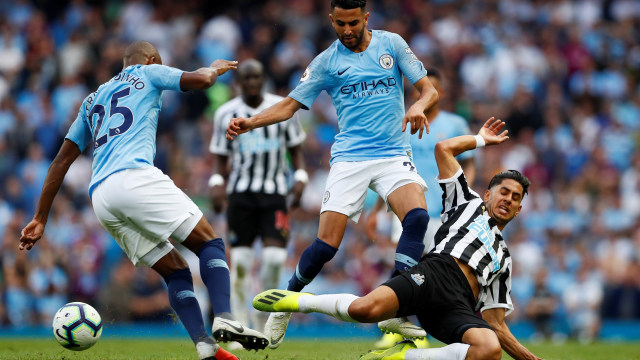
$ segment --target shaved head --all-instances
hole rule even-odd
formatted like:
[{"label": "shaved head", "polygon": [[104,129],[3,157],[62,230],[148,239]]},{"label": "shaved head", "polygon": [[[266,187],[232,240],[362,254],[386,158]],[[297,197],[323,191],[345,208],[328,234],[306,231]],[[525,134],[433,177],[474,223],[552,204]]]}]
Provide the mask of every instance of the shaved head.
[{"label": "shaved head", "polygon": [[239,77],[243,77],[249,73],[257,73],[261,75],[265,74],[263,66],[258,60],[254,59],[247,59],[238,66],[237,73]]},{"label": "shaved head", "polygon": [[242,96],[245,103],[254,108],[258,107],[263,101],[262,89],[264,84],[265,78],[264,67],[260,62],[254,59],[248,59],[239,64],[237,71],[237,79],[242,91]]},{"label": "shaved head", "polygon": [[138,41],[129,45],[125,50],[123,57],[123,62],[125,68],[131,65],[141,64],[145,65],[154,64],[162,64],[161,58],[157,50],[151,43],[144,41]]}]

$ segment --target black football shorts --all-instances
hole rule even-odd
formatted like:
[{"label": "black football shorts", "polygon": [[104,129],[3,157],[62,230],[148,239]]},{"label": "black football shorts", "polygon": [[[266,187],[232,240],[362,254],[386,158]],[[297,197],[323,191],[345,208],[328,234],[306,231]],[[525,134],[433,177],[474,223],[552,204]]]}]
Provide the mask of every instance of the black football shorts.
[{"label": "black football shorts", "polygon": [[227,219],[230,232],[229,239],[231,246],[251,246],[258,235],[263,239],[267,238],[277,241],[275,242],[285,248],[289,235],[289,221],[285,197],[278,194],[267,194],[259,193],[246,192],[242,193],[234,193],[229,195],[228,202]]},{"label": "black football shorts", "polygon": [[462,337],[466,330],[473,328],[491,328],[488,323],[476,315],[474,295],[466,277],[453,258],[447,254],[430,253],[423,257],[419,263],[410,269],[401,273],[383,284],[393,289],[399,299],[399,309],[397,316],[405,316],[416,315],[421,325],[430,335],[447,344],[462,342]]}]

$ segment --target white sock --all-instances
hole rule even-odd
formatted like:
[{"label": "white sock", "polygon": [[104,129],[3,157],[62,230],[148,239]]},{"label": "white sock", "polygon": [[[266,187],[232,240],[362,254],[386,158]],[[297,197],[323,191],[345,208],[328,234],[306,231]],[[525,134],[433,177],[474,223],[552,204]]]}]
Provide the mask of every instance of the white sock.
[{"label": "white sock", "polygon": [[237,321],[245,325],[249,325],[249,312],[247,302],[247,297],[250,291],[250,285],[251,273],[254,257],[254,252],[252,248],[248,247],[235,247],[230,250],[231,266],[230,274],[231,290],[230,303],[232,312]]},{"label": "white sock", "polygon": [[347,322],[359,322],[352,319],[348,313],[348,309],[352,302],[360,297],[350,294],[327,294],[325,295],[304,295],[300,297],[298,301],[299,307],[299,311],[304,313],[315,312],[322,313],[333,317],[339,320]]},{"label": "white sock", "polygon": [[287,250],[281,247],[269,246],[262,249],[261,269],[260,271],[263,289],[265,290],[278,288],[278,286],[282,269],[287,257]]},{"label": "white sock", "polygon": [[464,360],[470,345],[461,343],[454,343],[440,348],[420,349],[411,349],[406,352],[405,356],[405,360],[452,360],[450,359],[459,360]]}]

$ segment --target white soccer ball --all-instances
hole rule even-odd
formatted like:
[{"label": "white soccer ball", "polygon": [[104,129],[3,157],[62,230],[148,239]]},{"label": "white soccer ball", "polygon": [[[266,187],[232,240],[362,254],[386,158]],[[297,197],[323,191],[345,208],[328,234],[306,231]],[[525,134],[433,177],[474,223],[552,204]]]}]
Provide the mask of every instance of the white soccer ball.
[{"label": "white soccer ball", "polygon": [[73,302],[67,304],[60,308],[54,316],[53,323],[53,334],[57,341],[64,347],[71,350],[76,351],[86,350],[95,344],[99,339],[102,333],[102,321],[98,312],[91,306],[85,303],[79,302]]}]

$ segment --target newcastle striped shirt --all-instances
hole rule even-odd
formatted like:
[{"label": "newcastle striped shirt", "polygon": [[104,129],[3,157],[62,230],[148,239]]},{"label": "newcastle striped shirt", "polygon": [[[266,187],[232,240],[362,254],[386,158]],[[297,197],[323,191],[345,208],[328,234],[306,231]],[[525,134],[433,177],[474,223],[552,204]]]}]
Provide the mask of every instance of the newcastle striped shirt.
[{"label": "newcastle striped shirt", "polygon": [[235,117],[250,117],[277,103],[284,98],[273,94],[265,93],[263,101],[257,108],[253,108],[246,104],[241,97],[237,97],[220,106],[214,116],[214,130],[209,149],[211,153],[226,156],[231,156],[231,170],[226,193],[237,193],[248,192],[286,195],[288,188],[287,175],[289,171],[289,165],[286,158],[287,148],[293,147],[302,143],[306,137],[296,113],[291,119],[265,127],[254,129],[246,133],[239,135],[235,141],[226,140],[225,133],[230,120]]},{"label": "newcastle striped shirt", "polygon": [[432,252],[450,255],[469,265],[475,272],[481,291],[479,296],[477,310],[484,310],[494,308],[505,308],[508,315],[513,309],[513,304],[510,296],[511,286],[512,261],[505,242],[495,220],[490,217],[483,201],[476,192],[469,188],[461,167],[454,176],[448,179],[437,179],[443,191],[442,202],[443,210],[441,214],[442,225],[438,230],[435,236],[435,247]]}]

